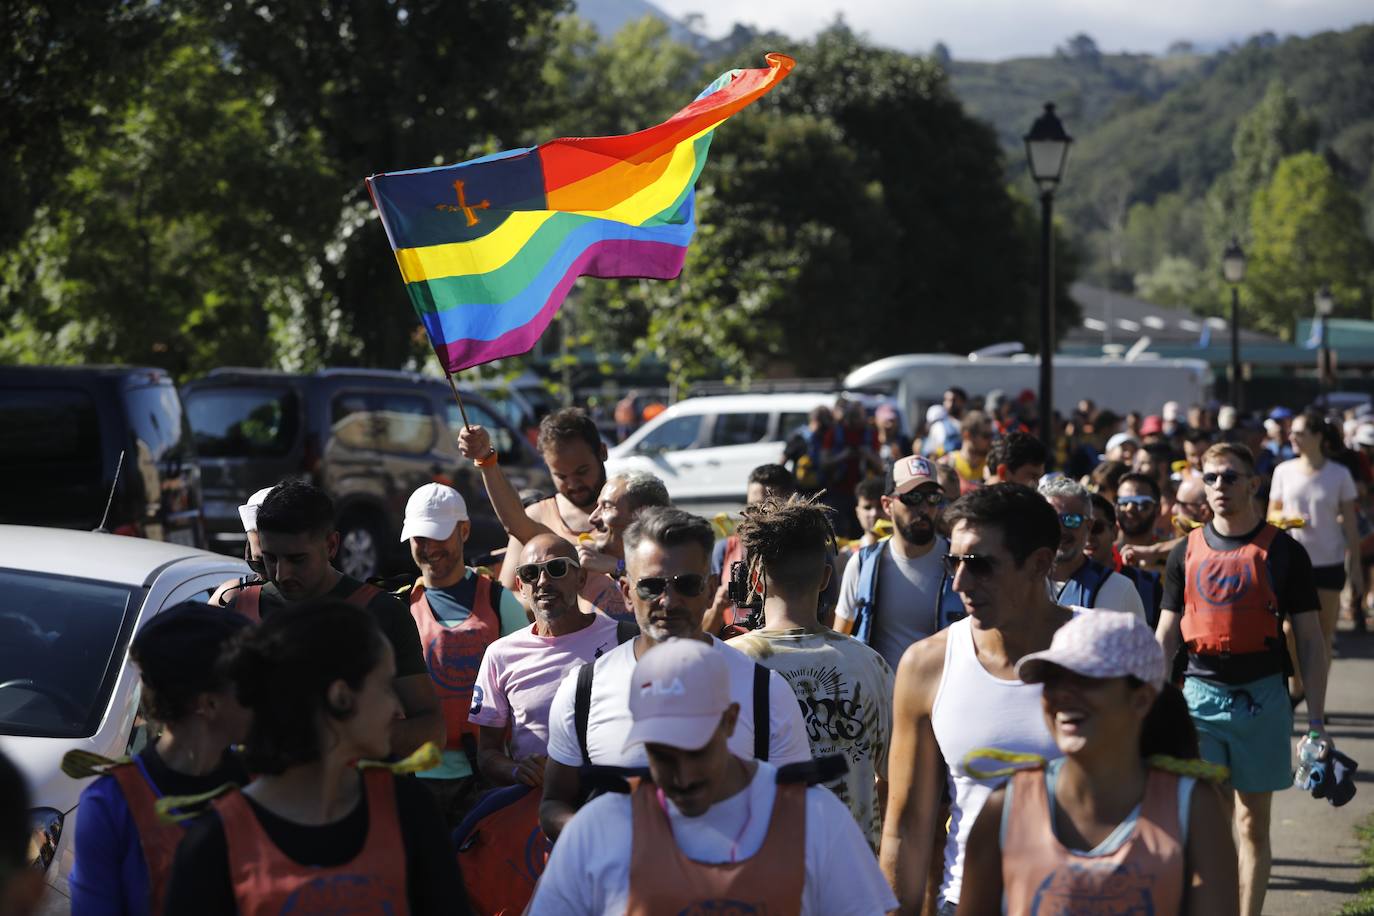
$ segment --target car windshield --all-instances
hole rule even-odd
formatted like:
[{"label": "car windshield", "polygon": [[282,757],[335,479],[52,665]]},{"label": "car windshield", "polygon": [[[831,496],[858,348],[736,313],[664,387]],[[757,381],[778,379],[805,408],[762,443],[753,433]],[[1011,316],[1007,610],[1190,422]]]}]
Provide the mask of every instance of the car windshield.
[{"label": "car windshield", "polygon": [[0,609],[0,734],[52,737],[85,737],[95,734],[115,681],[124,649],[126,620],[131,622],[135,606],[135,590],[128,586],[0,568],[0,593],[6,597]]},{"label": "car windshield", "polygon": [[282,457],[289,453],[295,442],[298,430],[297,403],[294,393],[284,388],[212,387],[187,392],[185,400],[199,456],[215,458]]}]

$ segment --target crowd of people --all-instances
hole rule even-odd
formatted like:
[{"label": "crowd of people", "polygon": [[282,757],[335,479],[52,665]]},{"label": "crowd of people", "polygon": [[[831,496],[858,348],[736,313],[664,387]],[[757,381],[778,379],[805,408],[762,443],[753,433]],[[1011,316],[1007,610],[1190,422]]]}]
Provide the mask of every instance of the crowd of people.
[{"label": "crowd of people", "polygon": [[576,407],[547,415],[536,440],[557,492],[527,503],[505,477],[486,429],[463,427],[458,449],[475,464],[510,540],[499,570],[467,566],[468,506],[452,487],[431,482],[410,495],[401,530],[419,574],[359,583],[332,567],[339,540],[329,496],[295,479],[254,495],[241,510],[253,574],[224,583],[208,605],[184,604],[146,623],[129,649],[158,738],[130,759],[72,761],[86,777],[71,886],[73,913],[350,911],[587,913],[758,912],[830,914],[1036,912],[1050,900],[1056,912],[1261,912],[1269,875],[1271,793],[1292,784],[1290,730],[1300,708],[1312,741],[1330,755],[1324,702],[1338,614],[1364,622],[1362,536],[1374,417],[1273,411],[1262,422],[1221,406],[1120,417],[1084,401],[1048,446],[1037,437],[1033,401],[949,390],[910,437],[896,408],[843,402],[813,413],[807,430],[749,476],[747,505],[731,531],[673,504],[663,481],[641,471],[608,478],[598,427]]}]

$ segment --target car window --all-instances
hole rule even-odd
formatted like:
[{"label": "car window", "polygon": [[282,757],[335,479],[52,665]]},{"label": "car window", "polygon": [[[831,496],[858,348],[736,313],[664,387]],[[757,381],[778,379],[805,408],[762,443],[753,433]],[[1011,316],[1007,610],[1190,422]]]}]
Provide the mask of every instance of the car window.
[{"label": "car window", "polygon": [[299,425],[297,396],[290,389],[233,387],[193,390],[186,395],[185,402],[199,455],[203,457],[282,457],[288,455],[297,438]]},{"label": "car window", "polygon": [[[495,416],[481,405],[464,402],[468,417],[472,424],[484,427],[489,433],[493,446],[500,456],[516,458],[514,439],[508,427],[499,422]],[[457,404],[447,404],[447,422],[455,434],[463,425],[463,419]]]},{"label": "car window", "polygon": [[716,416],[711,441],[711,446],[730,446],[756,443],[763,440],[767,434],[769,414],[765,413],[728,413]]},{"label": "car window", "polygon": [[103,582],[0,568],[0,593],[6,596],[0,616],[0,733],[52,737],[84,737],[95,734],[116,678],[123,647],[122,631],[136,608],[133,588]]},{"label": "car window", "polygon": [[696,444],[701,426],[701,417],[697,415],[670,418],[647,433],[636,446],[636,450],[642,452],[655,452],[683,450],[693,448]]},{"label": "car window", "polygon": [[182,405],[175,387],[169,383],[127,389],[124,394],[127,415],[140,449],[146,447],[150,460],[159,463],[174,463],[184,459],[189,460],[194,453],[186,436]]},{"label": "car window", "polygon": [[429,451],[435,440],[435,426],[430,401],[426,398],[415,395],[380,393],[344,392],[334,398],[331,408],[332,435],[341,444],[351,448],[376,450],[400,454],[422,454]]},{"label": "car window", "polygon": [[0,476],[16,484],[7,488],[6,498],[0,505],[0,522],[38,524],[73,524],[91,528],[98,522],[106,500],[99,420],[96,404],[87,392],[76,389],[17,388],[0,391]]},{"label": "car window", "polygon": [[784,441],[799,432],[807,428],[809,421],[809,413],[785,412],[781,414],[775,438],[780,441]]}]

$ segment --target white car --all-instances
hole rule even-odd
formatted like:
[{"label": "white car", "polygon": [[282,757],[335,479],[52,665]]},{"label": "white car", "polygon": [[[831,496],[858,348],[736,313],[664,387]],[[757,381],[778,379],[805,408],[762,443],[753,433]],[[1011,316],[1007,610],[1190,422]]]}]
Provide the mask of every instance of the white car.
[{"label": "white car", "polygon": [[608,474],[643,469],[663,479],[674,502],[744,501],[749,473],[758,465],[781,462],[787,438],[806,427],[810,411],[818,406],[831,406],[837,397],[836,393],[792,393],[784,394],[751,394],[693,398],[674,404],[609,451]]},{"label": "white car", "polygon": [[243,561],[189,547],[122,536],[58,529],[0,525],[0,749],[15,763],[30,785],[36,866],[46,871],[49,887],[40,912],[65,914],[70,908],[68,879],[74,862],[74,836],[79,798],[88,781],[76,781],[61,772],[62,757],[77,748],[111,758],[124,757],[143,736],[134,732],[140,694],[139,677],[128,659],[128,645],[139,628],[156,614],[185,600],[206,601],[218,584],[249,572]]}]

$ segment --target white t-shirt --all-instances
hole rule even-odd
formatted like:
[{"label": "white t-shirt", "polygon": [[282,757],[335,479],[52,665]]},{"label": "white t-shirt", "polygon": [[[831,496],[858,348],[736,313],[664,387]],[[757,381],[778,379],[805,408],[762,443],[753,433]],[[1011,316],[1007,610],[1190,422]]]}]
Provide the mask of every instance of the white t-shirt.
[{"label": "white t-shirt", "polygon": [[517,759],[547,753],[549,710],[563,676],[569,669],[592,660],[617,646],[617,621],[602,614],[594,614],[592,622],[578,631],[559,637],[538,636],[533,623],[495,641],[486,649],[480,664],[473,691],[468,721],[481,726],[501,727],[512,724],[512,754]]},{"label": "white t-shirt", "polygon": [[847,805],[876,852],[881,836],[881,812],[874,778],[886,776],[892,724],[893,671],[876,651],[851,637],[827,629],[758,630],[732,638],[728,643],[786,678],[801,706],[813,756],[843,755],[848,763],[847,773],[826,785]]},{"label": "white t-shirt", "polygon": [[[1139,592],[1132,581],[1120,573],[1112,571],[1098,591],[1093,609],[1102,610],[1112,610],[1133,613],[1142,623],[1146,620],[1143,604]],[[1051,596],[1057,600],[1067,583],[1062,581],[1050,580]]]},{"label": "white t-shirt", "polygon": [[[559,837],[527,912],[533,916],[625,914],[628,900],[633,835],[631,796],[613,793],[594,799],[574,817]],[[805,872],[801,913],[821,916],[875,916],[896,909],[897,902],[880,871],[871,850],[846,807],[827,789],[812,786],[806,793]],[[729,862],[732,845],[739,860],[755,855],[764,843],[776,794],[776,768],[761,762],[748,788],[716,804],[699,817],[684,817],[669,800],[667,811],[673,834],[682,852],[693,861],[715,864]]]},{"label": "white t-shirt", "polygon": [[[592,764],[627,767],[644,767],[648,761],[642,745],[627,751],[624,744],[632,722],[628,701],[635,660],[634,649],[637,640],[630,640],[597,659],[589,707],[587,741]],[[778,765],[812,759],[799,705],[788,683],[776,672],[770,672],[769,700],[770,706],[769,760]],[[754,660],[712,637],[714,647],[725,654],[729,667],[731,700],[740,706],[738,721],[729,743],[730,750],[742,758],[754,757],[753,700]],[[563,676],[549,713],[548,756],[565,766],[580,767],[583,763],[573,715],[577,676],[576,667]]]},{"label": "white t-shirt", "polygon": [[1280,463],[1273,471],[1270,489],[1270,501],[1282,503],[1282,514],[1286,517],[1302,516],[1306,523],[1303,527],[1291,529],[1287,532],[1305,548],[1314,567],[1344,564],[1346,546],[1343,531],[1337,517],[1342,503],[1357,500],[1356,487],[1348,468],[1328,459],[1316,474],[1306,474],[1301,458]]},{"label": "white t-shirt", "polygon": [[[881,548],[877,585],[877,602],[869,643],[895,671],[905,650],[912,644],[937,632],[937,607],[943,574],[942,557],[948,553],[948,541],[938,535],[931,549],[921,557],[911,560],[898,556],[889,538]],[[857,619],[859,564],[857,554],[845,567],[839,599],[835,612],[837,617],[851,621]]]}]

